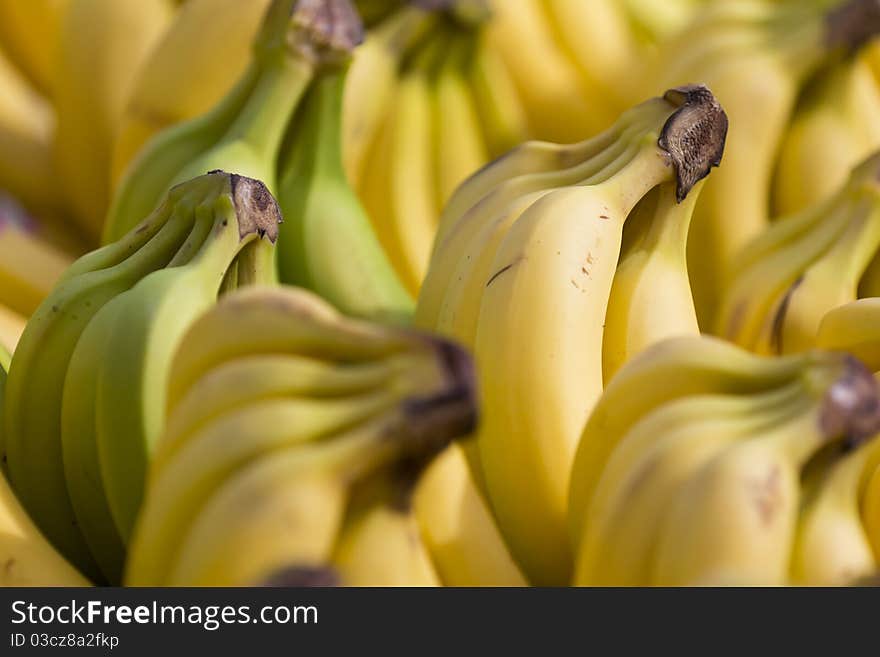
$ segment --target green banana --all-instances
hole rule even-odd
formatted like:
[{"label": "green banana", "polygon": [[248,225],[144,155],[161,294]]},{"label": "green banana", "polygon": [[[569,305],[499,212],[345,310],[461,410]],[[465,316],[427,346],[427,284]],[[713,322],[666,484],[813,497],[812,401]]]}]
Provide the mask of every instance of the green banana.
[{"label": "green banana", "polygon": [[111,242],[127,232],[135,222],[153,210],[166,191],[175,184],[216,169],[231,171],[263,181],[272,193],[276,193],[276,163],[287,127],[316,70],[323,64],[349,52],[362,39],[362,28],[349,0],[273,0],[254,43],[254,60],[233,90],[208,113],[165,130],[152,138],[128,168],[114,194],[104,229],[104,242]]},{"label": "green banana", "polygon": [[289,138],[291,146],[280,177],[279,200],[285,221],[278,245],[279,273],[283,282],[311,289],[346,314],[384,321],[408,322],[414,309],[414,301],[395,273],[356,194],[349,184],[343,167],[341,141],[342,101],[346,78],[345,63],[337,68],[319,74],[303,102],[295,128]]}]

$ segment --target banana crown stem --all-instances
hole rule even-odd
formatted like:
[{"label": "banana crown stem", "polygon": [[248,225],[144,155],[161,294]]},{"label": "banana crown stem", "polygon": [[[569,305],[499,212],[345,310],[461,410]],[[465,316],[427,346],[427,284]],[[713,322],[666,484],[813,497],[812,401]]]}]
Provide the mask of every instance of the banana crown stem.
[{"label": "banana crown stem", "polygon": [[874,435],[880,430],[880,390],[872,373],[859,361],[853,357],[846,355],[841,375],[828,389],[823,400],[820,416],[820,428],[825,436],[843,436],[851,446],[857,445]]},{"label": "banana crown stem", "polygon": [[332,64],[340,60],[347,61],[353,50],[364,40],[364,26],[351,0],[274,0],[268,10],[261,30],[255,42],[255,52],[264,55],[281,50],[295,53],[306,60],[316,65]]},{"label": "banana crown stem", "polygon": [[850,52],[858,50],[876,35],[880,33],[880,0],[849,0],[830,10],[825,17],[825,40],[828,47],[833,49],[842,48]]},{"label": "banana crown stem", "polygon": [[728,117],[710,90],[705,85],[687,85],[668,90],[662,98],[679,107],[667,120],[658,139],[658,145],[668,156],[675,170],[677,181],[676,197],[680,204],[698,182],[707,176],[712,168],[721,164],[728,128]]}]

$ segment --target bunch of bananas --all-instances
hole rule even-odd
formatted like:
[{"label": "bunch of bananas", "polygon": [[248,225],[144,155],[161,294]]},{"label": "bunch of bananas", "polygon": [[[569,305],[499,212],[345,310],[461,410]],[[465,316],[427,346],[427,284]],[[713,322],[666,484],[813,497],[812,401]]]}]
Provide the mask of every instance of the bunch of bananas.
[{"label": "bunch of bananas", "polygon": [[569,520],[576,557],[575,583],[585,585],[842,585],[875,572],[880,564],[880,536],[867,533],[877,526],[877,500],[867,501],[865,483],[880,463],[880,438],[872,438],[880,427],[880,389],[869,371],[849,355],[820,352],[780,359],[763,359],[711,338],[685,337],[660,344],[632,362],[614,379],[585,426],[573,469]]},{"label": "bunch of bananas", "polygon": [[76,261],[28,322],[12,359],[5,396],[6,410],[0,450],[9,476],[22,502],[45,533],[73,563],[94,579],[119,580],[124,552],[141,496],[148,455],[161,429],[165,408],[165,382],[176,346],[193,320],[216,299],[219,290],[274,281],[273,248],[280,216],[276,204],[262,182],[218,171],[179,185],[169,193],[164,203],[125,237]]},{"label": "bunch of bananas", "polygon": [[471,358],[461,348],[432,336],[346,319],[318,298],[302,291],[257,289],[233,293],[198,321],[181,344],[169,383],[169,419],[151,466],[144,508],[135,529],[126,570],[126,582],[136,585],[248,585],[270,580],[282,571],[336,564],[344,582],[354,585],[435,584],[439,582],[410,509],[411,488],[423,466],[452,439],[470,431],[477,417]]},{"label": "bunch of bananas", "polygon": [[0,584],[367,586],[687,585],[845,585],[872,580],[880,568],[880,244],[880,3],[870,0],[0,0],[0,562]]}]

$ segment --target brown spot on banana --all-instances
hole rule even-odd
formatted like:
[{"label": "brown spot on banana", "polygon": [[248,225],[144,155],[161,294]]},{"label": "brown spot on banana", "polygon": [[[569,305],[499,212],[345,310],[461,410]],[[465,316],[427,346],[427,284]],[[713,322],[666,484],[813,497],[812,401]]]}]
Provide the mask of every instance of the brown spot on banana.
[{"label": "brown spot on banana", "polygon": [[295,566],[274,572],[259,584],[264,587],[341,587],[341,580],[337,572],[329,567],[303,566]]},{"label": "brown spot on banana", "polygon": [[876,35],[880,33],[880,0],[850,0],[828,11],[825,17],[825,44],[830,49],[841,48],[848,52],[853,52],[858,50]]},{"label": "brown spot on banana", "polygon": [[819,420],[821,433],[828,438],[844,437],[850,446],[856,446],[880,431],[880,389],[874,376],[862,362],[847,354],[844,358],[843,370],[840,376],[829,388],[822,402]]}]

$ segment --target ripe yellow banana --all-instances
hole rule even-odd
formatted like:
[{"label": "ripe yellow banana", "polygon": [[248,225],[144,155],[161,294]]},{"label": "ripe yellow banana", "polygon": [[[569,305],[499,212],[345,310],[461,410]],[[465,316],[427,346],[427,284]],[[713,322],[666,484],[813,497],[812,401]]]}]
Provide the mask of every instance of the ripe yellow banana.
[{"label": "ripe yellow banana", "polygon": [[433,107],[430,77],[437,42],[427,45],[412,67],[405,71],[399,81],[394,108],[386,116],[382,129],[374,144],[369,166],[362,176],[359,193],[384,248],[402,281],[411,294],[417,294],[425,275],[439,215],[435,186],[435,164],[433,146]]},{"label": "ripe yellow banana", "polygon": [[484,495],[475,482],[462,445],[451,445],[430,465],[422,476],[415,491],[413,503],[422,533],[442,582],[448,586],[526,586],[527,582],[520,569],[513,560],[495,521]]},{"label": "ripe yellow banana", "polygon": [[[40,96],[14,66],[0,43],[0,152],[5,154],[0,160],[0,190],[13,196],[32,211],[44,212],[59,209],[61,201],[52,161],[51,142],[55,119],[53,110],[44,97]],[[0,7],[0,17],[3,6],[11,4],[19,5],[28,4],[4,2]]]},{"label": "ripe yellow banana", "polygon": [[856,298],[859,284],[880,246],[880,155],[875,154],[853,170],[843,187],[828,201],[775,222],[761,235],[743,249],[741,256],[734,260],[735,274],[720,303],[718,333],[757,353],[789,353],[810,348],[814,343],[819,324],[826,312]]},{"label": "ripe yellow banana", "polygon": [[683,482],[730,445],[767,430],[790,413],[797,392],[790,384],[777,390],[750,395],[726,395],[696,394],[671,401],[640,419],[617,446],[602,473],[584,523],[584,535],[579,542],[574,582],[578,585],[646,585],[650,582],[658,534],[670,503]]},{"label": "ripe yellow banana", "polygon": [[190,0],[180,8],[171,24],[143,62],[133,84],[114,140],[111,173],[111,190],[115,188],[128,165],[151,137],[169,126],[205,113],[230,91],[250,63],[252,43],[270,0]]},{"label": "ripe yellow banana", "polygon": [[343,103],[343,162],[350,182],[357,188],[360,184],[371,148],[381,130],[384,118],[391,109],[398,86],[398,73],[404,59],[411,50],[436,24],[437,16],[436,11],[413,1],[396,10],[368,32],[364,43],[355,50],[353,62],[349,71]]},{"label": "ripe yellow banana", "polygon": [[829,68],[812,81],[799,103],[780,149],[773,190],[773,216],[786,216],[825,200],[845,182],[852,168],[880,147],[880,87],[874,79],[867,63],[860,59],[848,59]]},{"label": "ripe yellow banana", "polygon": [[726,148],[724,165],[707,185],[695,212],[689,249],[689,262],[698,317],[702,330],[709,330],[715,325],[718,299],[734,254],[767,226],[773,172],[780,145],[801,88],[810,74],[842,51],[860,46],[878,26],[872,21],[852,20],[863,12],[871,0],[850,0],[829,10],[820,3],[779,2],[775,3],[743,1],[708,4],[685,29],[662,50],[655,68],[650,69],[645,81],[650,90],[697,80],[709,85],[729,114],[732,134]]},{"label": "ripe yellow banana", "polygon": [[0,304],[0,347],[6,350],[10,353],[14,352],[16,346],[25,326],[26,319],[17,313]]},{"label": "ripe yellow banana", "polygon": [[[383,496],[367,505],[363,500],[353,503],[354,509],[350,510],[333,553],[332,562],[345,586],[359,586],[432,587],[442,585],[422,536],[421,530],[411,507],[410,490],[396,490],[402,487],[392,482],[384,483],[384,488],[390,488]],[[408,482],[402,488],[406,488],[413,482]]]},{"label": "ripe yellow banana", "polygon": [[[128,583],[238,585],[259,582],[294,564],[318,566],[330,561],[354,485],[398,472],[405,463],[420,468],[452,438],[470,430],[475,419],[471,363],[464,352],[451,344],[410,332],[343,318],[317,297],[296,289],[256,289],[232,294],[195,324],[181,347],[171,382],[169,426],[150,474],[146,503],[138,522],[127,569]],[[353,568],[360,559],[381,559],[381,526],[390,520],[379,516],[349,537]],[[261,380],[255,388],[246,383]]]},{"label": "ripe yellow banana", "polygon": [[[132,86],[133,71],[137,71],[171,19],[172,8],[168,0],[145,0],[137,2],[120,2],[116,0],[69,0],[61,25],[57,53],[54,98],[58,121],[54,142],[54,156],[65,198],[80,228],[96,241],[100,237],[110,199],[110,172],[113,144]],[[146,216],[146,212],[135,218],[135,222]]]},{"label": "ripe yellow banana", "polygon": [[492,46],[482,30],[470,68],[470,80],[474,101],[489,154],[493,157],[497,157],[507,152],[525,141],[529,135],[528,121],[524,105],[512,77],[510,70],[498,52]]},{"label": "ripe yellow banana", "polygon": [[444,54],[444,61],[434,81],[434,146],[436,157],[436,191],[437,207],[442,208],[460,184],[490,159],[482,133],[473,94],[468,84],[465,68],[471,60],[474,50],[474,41],[471,35],[464,35],[452,40]]},{"label": "ripe yellow banana", "polygon": [[63,273],[72,262],[71,258],[46,242],[39,239],[22,228],[6,224],[0,217],[0,303],[22,315],[29,317],[53,288]]},{"label": "ripe yellow banana", "polygon": [[810,586],[840,586],[875,573],[878,567],[860,512],[860,492],[868,465],[880,457],[879,442],[875,437],[871,442],[833,460],[819,476],[819,480],[812,490],[807,490],[800,514],[791,568],[792,583]]},{"label": "ripe yellow banana", "polygon": [[615,272],[606,312],[602,349],[603,380],[606,384],[622,365],[647,347],[668,337],[680,335],[698,335],[699,331],[687,269],[686,249],[689,224],[702,187],[701,181],[682,203],[677,203],[674,184],[669,183],[659,186],[638,205],[625,224],[620,261]]},{"label": "ripe yellow banana", "polygon": [[[538,584],[561,584],[568,581],[571,561],[565,527],[569,473],[578,437],[591,407],[602,391],[602,324],[617,263],[624,221],[641,197],[659,184],[676,180],[678,200],[684,200],[692,188],[720,159],[726,122],[723,111],[703,86],[672,90],[646,107],[667,108],[665,117],[630,136],[631,147],[595,181],[549,191],[524,211],[507,232],[493,259],[479,311],[474,350],[482,378],[481,397],[487,411],[476,439],[491,503],[511,550],[531,581]],[[703,139],[682,143],[682,126],[699,131]]]},{"label": "ripe yellow banana", "polygon": [[880,298],[872,297],[851,302],[830,310],[822,319],[818,329],[816,343],[820,348],[841,350],[851,353],[864,362],[873,371],[880,371],[880,332],[877,327],[880,320]]},{"label": "ripe yellow banana", "polygon": [[25,74],[32,84],[44,94],[51,97],[54,90],[57,63],[56,56],[59,44],[62,20],[71,0],[1,0],[0,5],[0,42],[2,49],[8,52],[19,69]]},{"label": "ripe yellow banana", "polygon": [[622,368],[610,382],[590,415],[579,441],[570,479],[569,504],[569,532],[576,551],[584,531],[584,520],[594,497],[596,486],[608,460],[618,444],[632,427],[655,408],[679,398],[699,394],[748,394],[765,392],[791,382],[815,361],[821,363],[825,356],[809,354],[775,359],[761,358],[723,341],[708,337],[687,336],[669,339],[651,347]]},{"label": "ripe yellow banana", "polygon": [[854,443],[877,431],[877,386],[871,375],[856,361],[843,359],[844,367],[837,378],[831,376],[820,382],[808,381],[805,387],[813,399],[790,419],[754,437],[729,447],[681,486],[669,509],[660,533],[652,580],[657,585],[720,584],[755,585],[778,585],[787,583],[801,494],[800,479],[804,465],[823,447],[844,442]]}]

